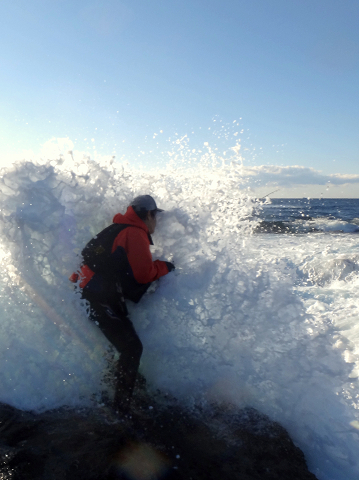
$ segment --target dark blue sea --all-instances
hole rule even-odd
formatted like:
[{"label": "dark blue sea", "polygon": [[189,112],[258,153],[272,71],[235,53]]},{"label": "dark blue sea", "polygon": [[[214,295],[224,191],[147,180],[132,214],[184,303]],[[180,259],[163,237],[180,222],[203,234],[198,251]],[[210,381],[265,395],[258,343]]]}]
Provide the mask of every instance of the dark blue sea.
[{"label": "dark blue sea", "polygon": [[303,234],[311,232],[315,232],[359,233],[359,199],[271,199],[263,204],[259,215],[260,223],[255,231],[265,233],[284,233]]}]

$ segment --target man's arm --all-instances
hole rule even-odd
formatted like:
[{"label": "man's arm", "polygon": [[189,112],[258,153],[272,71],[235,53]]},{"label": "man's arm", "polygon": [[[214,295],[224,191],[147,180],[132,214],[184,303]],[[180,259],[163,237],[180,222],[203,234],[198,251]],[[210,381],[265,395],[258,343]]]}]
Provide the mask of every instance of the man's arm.
[{"label": "man's arm", "polygon": [[152,282],[165,275],[169,272],[169,269],[165,262],[159,260],[153,261],[151,252],[150,251],[150,244],[146,232],[138,228],[133,228],[129,227],[124,230],[118,243],[116,238],[117,246],[123,246],[125,250],[136,281],[142,284]]}]

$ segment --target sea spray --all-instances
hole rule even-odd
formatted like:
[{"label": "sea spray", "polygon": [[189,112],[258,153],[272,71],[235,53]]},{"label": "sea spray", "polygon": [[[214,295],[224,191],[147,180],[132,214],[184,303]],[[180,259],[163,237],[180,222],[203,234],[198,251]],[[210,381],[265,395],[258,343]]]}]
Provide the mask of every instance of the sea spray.
[{"label": "sea spray", "polygon": [[[70,273],[78,267],[80,260],[79,254],[84,244],[100,230],[111,222],[115,212],[124,211],[134,196],[144,192],[152,194],[166,211],[158,227],[159,233],[154,256],[166,258],[174,258],[180,271],[204,262],[211,249],[216,252],[223,250],[223,237],[250,229],[249,220],[253,205],[249,198],[239,193],[233,166],[209,172],[203,164],[198,172],[199,177],[190,172],[172,167],[162,172],[146,172],[134,170],[128,165],[119,165],[110,160],[100,164],[89,159],[74,160],[70,154],[57,160],[37,162],[23,161],[1,172],[1,230],[3,242],[1,307],[3,311],[2,328],[4,332],[1,349],[5,366],[2,371],[2,400],[23,408],[43,409],[63,404],[74,404],[88,401],[92,394],[102,389],[101,378],[104,367],[103,353],[107,343],[87,319],[86,312],[67,279]],[[219,217],[228,227],[221,232]],[[215,203],[218,187],[220,191],[217,207]]]},{"label": "sea spray", "polygon": [[[114,214],[125,209],[135,195],[149,193],[165,211],[160,217],[154,238],[153,257],[175,261],[176,271],[159,280],[138,305],[130,305],[131,318],[144,344],[141,369],[151,388],[160,389],[189,404],[223,402],[256,407],[282,423],[306,454],[311,469],[322,479],[355,479],[359,471],[356,454],[358,441],[355,372],[356,350],[331,317],[333,303],[320,301],[316,297],[319,286],[312,281],[316,255],[325,251],[328,240],[315,236],[281,236],[255,235],[260,205],[248,195],[240,159],[236,157],[226,162],[209,149],[199,162],[186,162],[185,155],[161,170],[143,170],[109,160],[102,162],[74,158],[68,154],[58,159],[39,162],[21,162],[2,172],[0,182],[2,258],[0,310],[1,314],[1,400],[21,408],[41,410],[58,406],[88,404],[108,387],[105,383],[108,344],[96,327],[87,319],[86,308],[66,278],[79,266],[81,249],[90,238],[111,222]],[[349,238],[346,245],[354,262],[356,253]],[[345,308],[344,300],[340,297],[334,304]],[[345,276],[355,275],[355,268]]]}]

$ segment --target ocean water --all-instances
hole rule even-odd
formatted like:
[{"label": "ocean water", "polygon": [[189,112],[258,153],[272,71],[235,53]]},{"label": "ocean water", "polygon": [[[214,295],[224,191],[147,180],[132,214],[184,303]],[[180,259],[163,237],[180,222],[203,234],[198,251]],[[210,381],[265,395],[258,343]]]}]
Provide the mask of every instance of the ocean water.
[{"label": "ocean water", "polygon": [[261,222],[257,228],[257,232],[278,233],[298,233],[300,234],[320,232],[343,233],[359,233],[359,199],[271,199],[270,202],[265,202],[259,216]]},{"label": "ocean water", "polygon": [[261,200],[250,197],[243,185],[240,162],[220,163],[204,161],[185,166],[172,163],[165,169],[141,170],[111,161],[97,162],[66,155],[54,160],[20,162],[0,172],[0,229],[1,233],[0,268],[0,400],[20,408],[39,411],[64,405],[88,405],[98,402],[103,390],[113,393],[107,379],[111,349],[96,327],[87,319],[86,306],[75,292],[67,278],[79,264],[79,253],[88,240],[111,222],[114,213],[123,212],[133,197],[142,193],[150,193],[165,212],[160,216],[154,237],[153,258],[173,260],[177,269],[156,283],[138,305],[130,305],[131,318],[143,342],[144,350],[140,368],[151,388],[170,393],[189,405],[217,402],[230,402],[241,407],[247,405],[257,408],[282,424],[305,454],[310,469],[321,480],[353,480],[359,478],[359,234],[359,200]]}]

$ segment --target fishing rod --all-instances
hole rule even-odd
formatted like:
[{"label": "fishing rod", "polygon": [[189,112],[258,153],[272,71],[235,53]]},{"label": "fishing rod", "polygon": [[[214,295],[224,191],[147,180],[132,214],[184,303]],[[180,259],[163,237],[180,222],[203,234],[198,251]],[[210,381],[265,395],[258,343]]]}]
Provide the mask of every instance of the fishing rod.
[{"label": "fishing rod", "polygon": [[262,198],[268,197],[270,195],[274,193],[275,193],[280,190],[279,188],[273,191],[268,194],[264,195]]},{"label": "fishing rod", "polygon": [[280,190],[279,188],[269,193],[262,197],[258,198],[258,200],[263,201],[264,201],[266,197],[270,197],[268,196]]}]

